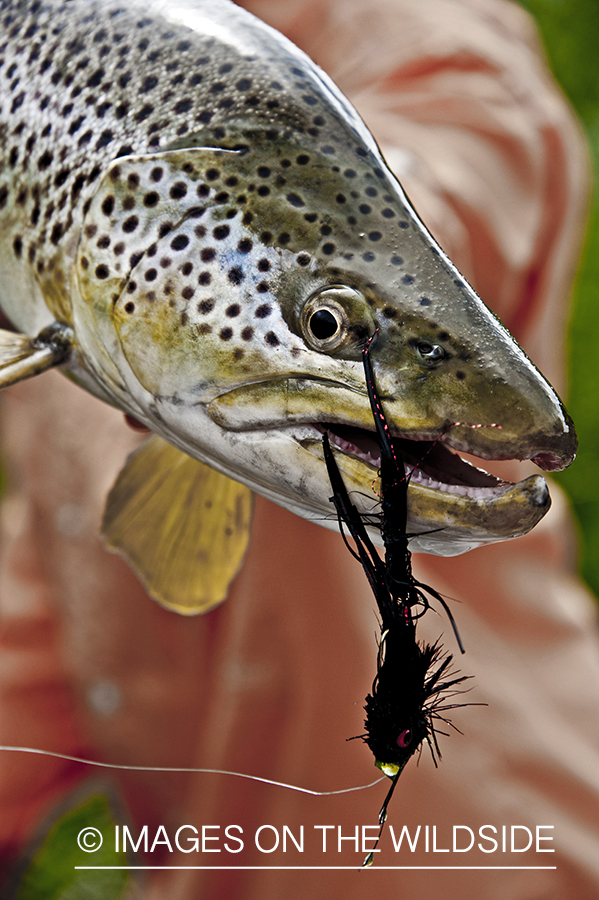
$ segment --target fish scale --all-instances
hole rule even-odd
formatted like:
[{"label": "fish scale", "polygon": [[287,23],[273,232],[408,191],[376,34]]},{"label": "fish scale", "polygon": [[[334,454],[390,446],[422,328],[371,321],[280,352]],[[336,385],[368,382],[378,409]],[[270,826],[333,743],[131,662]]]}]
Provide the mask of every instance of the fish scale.
[{"label": "fish scale", "polygon": [[[154,596],[180,611],[198,611],[216,603],[242,559],[249,528],[249,495],[233,479],[304,516],[335,528],[329,513],[329,484],[322,448],[322,431],[328,430],[341,473],[362,513],[378,504],[377,453],[360,355],[367,340],[386,417],[415,473],[408,492],[408,531],[415,534],[411,549],[449,555],[528,531],[549,508],[549,491],[539,475],[512,486],[468,465],[449,448],[485,458],[533,459],[544,469],[564,468],[575,456],[576,432],[555,393],[437,245],[415,213],[364,123],[332,81],[291,42],[228,0],[132,0],[125,6],[117,0],[0,0],[0,261],[2,310],[19,334],[0,330],[0,388],[56,365],[93,393],[139,420],[173,447],[153,438],[125,468],[108,500],[104,540],[130,560]],[[193,492],[202,492],[201,508],[222,508],[222,516],[211,513],[210,535],[191,514]],[[199,557],[219,560],[201,579],[188,573]],[[165,567],[159,547],[168,547],[172,563]]]}]

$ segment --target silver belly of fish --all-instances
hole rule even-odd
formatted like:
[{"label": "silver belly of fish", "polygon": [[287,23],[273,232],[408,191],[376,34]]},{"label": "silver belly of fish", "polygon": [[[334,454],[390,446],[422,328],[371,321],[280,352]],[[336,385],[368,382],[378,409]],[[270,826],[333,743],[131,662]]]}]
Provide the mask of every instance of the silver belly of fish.
[{"label": "silver belly of fish", "polygon": [[[361,361],[362,348],[374,334],[370,354],[387,419],[412,473],[408,500],[411,549],[446,555],[527,532],[546,513],[550,500],[541,475],[510,485],[459,459],[463,450],[482,459],[531,459],[546,470],[565,468],[575,456],[576,433],[556,394],[439,248],[415,213],[360,117],[327,76],[287,39],[227,0],[149,2],[4,0],[0,13],[0,305],[16,330],[0,334],[0,387],[58,365],[83,386],[141,421],[172,447],[155,438],[128,464],[110,498],[104,526],[108,545],[125,552],[157,598],[188,613],[212,605],[231,571],[209,601],[172,601],[148,572],[161,527],[134,538],[140,520],[161,519],[182,491],[212,492],[227,512],[210,525],[217,534],[243,534],[231,572],[241,560],[251,518],[247,492],[229,478],[320,524],[335,527],[321,440],[328,431],[340,469],[362,512],[376,510],[379,455]],[[157,502],[154,474],[162,465],[168,469],[170,498]],[[215,558],[215,569],[231,549],[225,540]],[[189,548],[199,522],[189,520]],[[132,516],[131,496],[143,498]]]}]

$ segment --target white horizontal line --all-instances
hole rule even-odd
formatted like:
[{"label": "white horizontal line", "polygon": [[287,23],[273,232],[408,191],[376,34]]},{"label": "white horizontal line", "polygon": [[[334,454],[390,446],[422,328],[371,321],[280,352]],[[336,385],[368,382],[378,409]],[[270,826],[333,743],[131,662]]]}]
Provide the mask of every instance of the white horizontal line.
[{"label": "white horizontal line", "polygon": [[[351,866],[245,866],[241,865],[235,866],[75,866],[75,870],[221,870],[355,870],[362,870],[358,864]],[[557,866],[395,866],[373,865],[368,870],[443,870],[447,871],[456,870],[555,870]]]}]

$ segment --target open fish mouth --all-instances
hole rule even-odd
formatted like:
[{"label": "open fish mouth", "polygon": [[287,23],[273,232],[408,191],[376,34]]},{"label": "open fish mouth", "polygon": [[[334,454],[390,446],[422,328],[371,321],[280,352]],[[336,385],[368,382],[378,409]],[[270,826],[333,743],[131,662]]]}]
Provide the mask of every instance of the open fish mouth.
[{"label": "open fish mouth", "polygon": [[[410,485],[418,485],[434,490],[479,500],[498,496],[505,493],[513,486],[512,482],[503,480],[461,458],[458,453],[451,450],[439,439],[435,441],[410,438],[392,437],[392,446],[403,457],[406,476],[410,477]],[[315,426],[320,431],[328,433],[331,443],[342,451],[364,462],[375,470],[380,468],[380,450],[375,433],[360,428],[327,423]]]},{"label": "open fish mouth", "polygon": [[[534,475],[516,483],[504,480],[468,462],[441,439],[401,437],[392,437],[393,446],[402,454],[406,473],[409,477],[407,531],[412,535],[410,549],[445,556],[457,555],[479,546],[524,535],[534,527],[550,508],[551,501],[547,484],[541,475]],[[320,434],[327,432],[341,470],[356,505],[371,522],[380,494],[378,471],[380,464],[380,452],[375,432],[357,427],[328,423],[317,423],[313,428]],[[320,456],[320,448],[312,442],[302,441],[303,447]],[[378,533],[370,529],[378,543]]]}]

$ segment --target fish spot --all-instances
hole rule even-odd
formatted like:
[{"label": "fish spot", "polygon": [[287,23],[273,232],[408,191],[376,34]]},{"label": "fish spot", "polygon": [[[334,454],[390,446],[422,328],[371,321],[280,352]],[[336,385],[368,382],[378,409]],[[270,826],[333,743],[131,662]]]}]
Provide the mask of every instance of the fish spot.
[{"label": "fish spot", "polygon": [[229,327],[225,327],[220,330],[219,336],[221,340],[226,341],[230,340],[233,335],[233,330]]},{"label": "fish spot", "polygon": [[269,284],[266,282],[261,282],[257,285],[256,289],[258,293],[265,293],[269,291]]},{"label": "fish spot", "polygon": [[205,299],[199,302],[197,307],[199,314],[206,314],[210,313],[213,309],[215,305],[215,300],[211,298]]},{"label": "fish spot", "polygon": [[204,335],[208,334],[212,332],[212,326],[207,323],[203,323],[199,325],[197,330],[200,335]]},{"label": "fish spot", "polygon": [[225,313],[228,317],[233,318],[238,316],[241,312],[241,308],[239,304],[235,303],[226,308]]},{"label": "fish spot", "polygon": [[129,263],[131,268],[135,268],[142,258],[142,252],[136,252],[130,256]]},{"label": "fish spot", "polygon": [[317,115],[312,120],[314,125],[321,126],[321,127],[325,125],[326,121],[323,116],[319,115]]},{"label": "fish spot", "polygon": [[212,232],[215,239],[220,240],[224,239],[228,236],[230,232],[230,227],[225,224],[221,225],[215,227]]},{"label": "fish spot", "polygon": [[152,169],[150,175],[151,180],[156,183],[160,182],[163,176],[164,172],[162,167],[158,166]]},{"label": "fish spot", "polygon": [[47,169],[51,164],[53,160],[53,154],[48,151],[46,151],[39,157],[38,161],[37,166],[40,171]]},{"label": "fish spot", "polygon": [[278,240],[279,244],[284,245],[288,244],[290,241],[290,237],[289,233],[285,232],[283,232],[278,236]]},{"label": "fish spot", "polygon": [[124,310],[129,314],[132,314],[135,310],[135,305],[132,301],[128,301],[124,306]]},{"label": "fish spot", "polygon": [[450,337],[449,333],[445,331],[441,331],[438,335],[438,339],[442,341],[448,341]]},{"label": "fish spot", "polygon": [[231,176],[226,179],[225,183],[227,186],[232,187],[237,186],[239,182],[239,179],[235,176]]},{"label": "fish spot", "polygon": [[393,210],[389,208],[384,208],[381,213],[383,217],[388,218],[392,218],[396,215],[395,214]]},{"label": "fish spot", "polygon": [[239,242],[237,247],[238,251],[245,254],[249,253],[252,249],[253,245],[252,240],[245,238]]},{"label": "fish spot", "polygon": [[250,326],[246,326],[241,332],[241,336],[244,341],[249,341],[253,338],[254,334],[254,330]]},{"label": "fish spot", "polygon": [[153,191],[146,194],[143,201],[144,205],[149,208],[156,206],[159,200],[159,196],[157,192]]},{"label": "fish spot", "polygon": [[403,265],[404,260],[400,257],[395,255],[391,257],[391,263],[396,266],[400,266]]},{"label": "fish spot", "polygon": [[205,248],[201,251],[200,256],[203,262],[208,262],[213,261],[216,255],[216,251],[212,248]]},{"label": "fish spot", "polygon": [[330,226],[325,224],[321,226],[320,231],[321,235],[326,236],[330,235],[332,230]]},{"label": "fish spot", "polygon": [[267,185],[262,185],[258,187],[257,191],[258,195],[263,196],[268,196],[270,193],[270,189]]},{"label": "fish spot", "polygon": [[459,370],[457,371],[456,372],[456,378],[460,380],[464,380],[466,378],[466,374],[463,371]]},{"label": "fish spot", "polygon": [[270,304],[262,304],[258,306],[255,312],[255,317],[262,319],[267,317],[272,313],[272,308]]},{"label": "fish spot", "polygon": [[340,204],[344,204],[347,202],[347,198],[342,194],[338,194],[336,197],[336,202]]},{"label": "fish spot", "polygon": [[409,228],[409,224],[407,221],[403,220],[402,220],[398,222],[400,228],[405,229]]},{"label": "fish spot", "polygon": [[96,267],[95,272],[96,277],[101,280],[108,278],[109,274],[109,269],[105,264],[101,264]]},{"label": "fish spot", "polygon": [[329,242],[330,243],[325,243],[322,247],[322,252],[326,255],[331,255],[333,254],[335,250],[335,246],[334,244]]},{"label": "fish spot", "polygon": [[273,331],[268,331],[265,336],[265,342],[273,347],[278,346],[280,342],[277,336]]},{"label": "fish spot", "polygon": [[379,241],[382,237],[382,236],[381,232],[377,231],[373,231],[368,234],[368,236],[369,240],[374,242]]},{"label": "fish spot", "polygon": [[367,204],[362,204],[359,206],[359,210],[362,214],[367,215],[371,213],[372,211],[372,207]]},{"label": "fish spot", "polygon": [[137,227],[139,223],[139,218],[134,215],[129,217],[123,222],[122,229],[124,232],[129,233],[133,232]]},{"label": "fish spot", "polygon": [[465,287],[465,286],[464,282],[458,279],[454,279],[454,284],[459,287]]},{"label": "fish spot", "polygon": [[395,319],[397,316],[397,310],[393,307],[388,306],[383,309],[383,314],[386,318],[391,319]]},{"label": "fish spot", "polygon": [[135,204],[135,198],[130,195],[124,198],[122,206],[125,211],[129,211],[134,208]]},{"label": "fish spot", "polygon": [[97,232],[97,225],[93,224],[92,224],[85,226],[85,236],[90,239],[94,237]]},{"label": "fish spot", "polygon": [[260,239],[263,244],[267,244],[271,242],[273,237],[272,233],[269,231],[263,231],[260,236]]},{"label": "fish spot", "polygon": [[245,277],[243,272],[240,267],[234,267],[228,271],[228,280],[233,284],[238,285],[242,283]]},{"label": "fish spot", "polygon": [[184,276],[189,276],[193,270],[193,264],[190,262],[185,262],[181,267],[181,271]]},{"label": "fish spot", "polygon": [[241,348],[236,348],[233,353],[233,358],[237,361],[244,357],[244,350]]},{"label": "fish spot", "polygon": [[194,288],[190,286],[183,287],[181,294],[182,298],[188,300],[192,298],[195,292]]},{"label": "fish spot", "polygon": [[305,267],[309,265],[310,261],[310,256],[304,253],[300,253],[297,257],[297,263],[301,266]]},{"label": "fish spot", "polygon": [[371,262],[375,260],[375,254],[370,251],[366,251],[362,256],[363,260],[367,262]]},{"label": "fish spot", "polygon": [[297,156],[296,160],[297,164],[301,165],[305,165],[309,163],[310,159],[311,158],[307,155],[305,154],[301,154]]},{"label": "fish spot", "polygon": [[96,246],[101,249],[105,249],[110,246],[111,240],[108,235],[102,235],[98,240]]},{"label": "fish spot", "polygon": [[212,168],[206,171],[206,179],[209,181],[215,181],[220,177],[220,173],[218,169]]},{"label": "fish spot", "polygon": [[271,169],[266,166],[259,166],[257,169],[257,173],[259,177],[264,178],[268,178],[271,174]]},{"label": "fish spot", "polygon": [[13,249],[16,256],[20,258],[22,254],[23,242],[21,236],[15,236],[13,243]]},{"label": "fish spot", "polygon": [[214,200],[216,203],[221,204],[227,202],[230,196],[228,192],[222,191],[215,195]]},{"label": "fish spot", "polygon": [[365,194],[368,196],[372,197],[376,197],[378,195],[378,191],[373,187],[367,187],[365,190]]},{"label": "fish spot", "polygon": [[112,195],[108,195],[103,201],[101,205],[101,209],[104,215],[108,217],[112,214],[115,204],[115,197]]},{"label": "fish spot", "polygon": [[155,280],[158,274],[156,269],[154,268],[149,268],[145,273],[144,277],[146,281],[150,281],[150,282]]},{"label": "fish spot", "polygon": [[189,238],[184,234],[179,234],[171,241],[170,248],[176,251],[180,251],[184,249],[188,246],[189,242]]},{"label": "fish spot", "polygon": [[257,266],[258,270],[262,272],[266,272],[270,270],[271,266],[270,261],[264,258],[258,261]]},{"label": "fish spot", "polygon": [[179,181],[174,184],[171,188],[169,192],[171,199],[181,199],[186,196],[187,192],[187,185],[183,181]]},{"label": "fish spot", "polygon": [[296,193],[292,192],[287,195],[286,199],[292,206],[297,207],[301,207],[305,206],[305,201]]},{"label": "fish spot", "polygon": [[402,283],[407,284],[412,284],[414,281],[414,277],[410,275],[406,275],[401,278]]},{"label": "fish spot", "polygon": [[173,222],[165,222],[160,225],[158,230],[158,234],[160,238],[164,238],[168,234],[169,234],[173,227]]},{"label": "fish spot", "polygon": [[304,215],[304,219],[309,222],[312,223],[316,222],[318,217],[317,214],[313,213],[308,213]]},{"label": "fish spot", "polygon": [[428,306],[432,303],[431,302],[429,298],[422,296],[419,301],[420,305],[424,306]]},{"label": "fish spot", "polygon": [[125,245],[123,242],[119,242],[114,246],[113,251],[114,255],[120,255],[124,253],[125,249]]},{"label": "fish spot", "polygon": [[237,90],[241,91],[245,91],[249,90],[252,86],[252,81],[247,78],[241,78],[236,84]]}]

